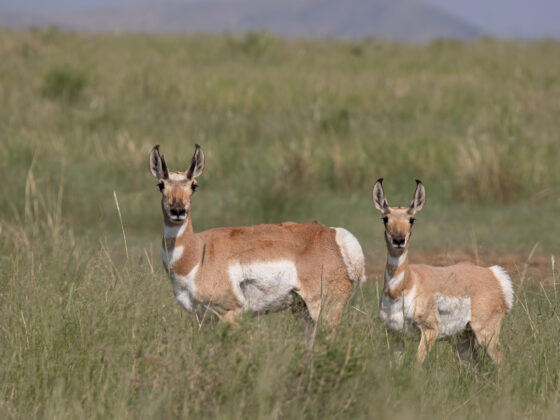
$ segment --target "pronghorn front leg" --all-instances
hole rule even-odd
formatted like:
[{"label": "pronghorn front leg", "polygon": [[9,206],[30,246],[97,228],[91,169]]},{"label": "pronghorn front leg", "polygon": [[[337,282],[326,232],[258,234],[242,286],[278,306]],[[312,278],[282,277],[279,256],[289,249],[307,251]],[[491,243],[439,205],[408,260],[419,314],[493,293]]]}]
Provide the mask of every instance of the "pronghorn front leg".
[{"label": "pronghorn front leg", "polygon": [[431,349],[438,336],[438,330],[435,328],[430,328],[423,325],[420,327],[421,335],[421,339],[418,347],[416,361],[420,366],[423,362],[427,354]]},{"label": "pronghorn front leg", "polygon": [[226,312],[220,315],[221,320],[231,324],[235,323],[243,311],[239,308],[240,309],[234,309]]}]

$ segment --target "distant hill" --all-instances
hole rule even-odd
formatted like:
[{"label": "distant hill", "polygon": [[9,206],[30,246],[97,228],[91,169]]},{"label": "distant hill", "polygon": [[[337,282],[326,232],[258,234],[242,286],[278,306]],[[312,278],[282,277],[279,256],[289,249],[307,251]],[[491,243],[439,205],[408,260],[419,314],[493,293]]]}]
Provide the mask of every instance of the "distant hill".
[{"label": "distant hill", "polygon": [[53,20],[52,16],[45,14],[41,14],[29,12],[23,12],[12,10],[0,10],[0,28],[10,28],[14,29],[32,26],[39,26],[47,24]]},{"label": "distant hill", "polygon": [[93,31],[176,32],[199,32],[218,33],[265,29],[274,34],[289,37],[312,37],[353,38],[372,37],[403,41],[424,41],[440,37],[464,39],[471,39],[484,35],[479,29],[454,17],[439,9],[420,0],[208,0],[192,0],[185,2],[171,2],[139,4],[100,8],[88,11],[77,11],[54,14],[49,16],[24,13],[6,15],[0,12],[0,26],[18,27],[30,25],[55,25],[68,29]]}]

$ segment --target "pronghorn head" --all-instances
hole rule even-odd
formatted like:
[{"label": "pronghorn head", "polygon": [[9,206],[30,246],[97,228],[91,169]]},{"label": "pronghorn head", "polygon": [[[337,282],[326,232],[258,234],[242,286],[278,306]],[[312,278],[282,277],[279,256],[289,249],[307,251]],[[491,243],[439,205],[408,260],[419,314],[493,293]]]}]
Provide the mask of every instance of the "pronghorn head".
[{"label": "pronghorn head", "polygon": [[387,244],[389,250],[396,254],[400,254],[404,252],[408,246],[415,214],[422,209],[425,202],[425,190],[424,186],[420,180],[416,180],[417,185],[413,197],[411,204],[407,207],[389,207],[382,185],[383,178],[380,178],[373,187],[373,202],[375,206],[382,214],[382,218],[385,228],[385,237]]},{"label": "pronghorn head", "polygon": [[163,155],[159,154],[159,145],[154,146],[149,157],[150,169],[152,173],[158,180],[158,187],[162,194],[162,208],[164,213],[164,217],[172,223],[182,223],[186,220],[190,205],[191,197],[196,188],[197,184],[196,178],[202,174],[204,167],[204,154],[200,146],[197,144],[190,166],[185,172],[169,172]]}]

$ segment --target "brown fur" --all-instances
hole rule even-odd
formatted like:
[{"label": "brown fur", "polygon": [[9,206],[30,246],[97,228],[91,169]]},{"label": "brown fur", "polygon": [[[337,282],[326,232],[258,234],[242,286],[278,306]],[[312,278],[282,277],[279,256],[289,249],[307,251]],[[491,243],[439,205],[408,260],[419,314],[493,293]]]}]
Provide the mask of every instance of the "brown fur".
[{"label": "brown fur", "polygon": [[[391,286],[386,278],[383,295],[388,299],[395,300],[414,292],[414,307],[412,321],[421,331],[421,339],[417,353],[417,361],[421,363],[437,338],[439,329],[435,296],[440,295],[446,298],[470,298],[470,329],[477,342],[484,346],[490,356],[499,364],[502,359],[499,337],[502,322],[509,309],[506,301],[505,292],[493,272],[489,269],[469,263],[462,263],[445,267],[438,267],[420,264],[408,265],[408,250],[410,242],[413,216],[423,207],[425,194],[423,185],[419,182],[410,207],[389,207],[385,198],[380,180],[376,184],[373,191],[374,203],[383,216],[385,225],[385,237],[388,253],[386,272],[389,278],[398,280],[400,275],[404,274],[401,281]],[[395,238],[406,238],[403,246],[396,245]],[[467,328],[463,333],[470,334]]]},{"label": "brown fur", "polygon": [[[186,276],[199,264],[194,280],[196,288],[196,302],[213,310],[221,319],[231,322],[235,320],[244,308],[234,292],[230,278],[229,267],[236,264],[244,265],[254,263],[287,260],[293,262],[296,268],[300,287],[291,291],[302,297],[313,320],[317,320],[321,311],[328,325],[336,325],[339,321],[344,307],[351,295],[356,281],[350,278],[339,246],[335,240],[336,230],[315,222],[303,224],[288,222],[273,224],[227,228],[216,228],[197,233],[193,229],[190,208],[192,185],[203,170],[195,170],[192,178],[181,172],[171,172],[167,178],[157,178],[165,184],[162,193],[162,208],[165,225],[170,228],[187,225],[183,233],[178,237],[164,238],[162,244],[168,253],[181,246],[183,250],[180,258],[169,267],[169,273],[173,283],[175,276]],[[155,147],[150,158],[152,173],[156,176],[167,171],[163,160],[164,171],[160,168],[159,153]],[[168,209],[181,203],[186,210],[186,219],[182,221],[172,220]],[[204,158],[198,147],[190,167],[204,167]]]},{"label": "brown fur", "polygon": [[[314,222],[305,224],[292,224],[261,225],[231,228],[216,228],[194,234],[191,222],[185,233],[176,240],[168,241],[167,245],[169,249],[179,246],[184,246],[185,250],[181,259],[172,266],[173,274],[186,275],[201,261],[204,247],[204,261],[195,278],[198,298],[201,302],[209,303],[217,313],[229,320],[236,317],[242,308],[231,289],[228,267],[235,263],[245,264],[274,260],[286,260],[295,261],[301,288],[294,291],[303,298],[313,319],[317,319],[321,305],[321,278],[323,285],[323,301],[331,301],[325,315],[326,320],[331,324],[338,323],[344,306],[353,291],[353,287],[334,237],[334,230]],[[190,212],[187,217],[190,222]]]}]

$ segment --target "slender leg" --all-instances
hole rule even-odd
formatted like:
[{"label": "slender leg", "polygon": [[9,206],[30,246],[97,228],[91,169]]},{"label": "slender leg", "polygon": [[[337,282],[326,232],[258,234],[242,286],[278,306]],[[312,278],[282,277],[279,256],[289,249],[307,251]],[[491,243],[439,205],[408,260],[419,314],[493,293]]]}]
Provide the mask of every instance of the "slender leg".
[{"label": "slender leg", "polygon": [[309,315],[315,324],[318,320],[320,315],[321,309],[321,304],[320,300],[315,300],[313,301],[306,301],[306,304]]},{"label": "slender leg", "polygon": [[291,307],[291,311],[298,320],[305,337],[308,339],[311,335],[315,322],[311,316],[307,306],[305,302],[302,297],[296,294],[294,301]]},{"label": "slender leg", "polygon": [[503,355],[499,338],[500,331],[501,325],[501,320],[491,323],[484,328],[477,329],[473,329],[475,335],[477,340],[480,345],[484,346],[487,353],[495,363],[499,365],[502,361]]},{"label": "slender leg", "polygon": [[221,320],[232,324],[236,322],[242,311],[241,309],[236,309],[224,313],[220,316]]},{"label": "slender leg", "polygon": [[351,289],[345,293],[340,295],[335,298],[327,299],[323,307],[324,319],[327,325],[331,328],[336,328],[339,324],[345,307],[351,295],[352,291]]},{"label": "slender leg", "polygon": [[398,364],[403,363],[405,352],[405,347],[404,336],[402,333],[387,329],[386,331],[388,343]]},{"label": "slender leg", "polygon": [[421,338],[418,349],[417,354],[416,360],[417,364],[421,365],[426,357],[428,351],[430,351],[433,345],[437,338],[438,334],[438,330],[433,328],[429,328],[425,326],[420,326],[421,334]]}]

